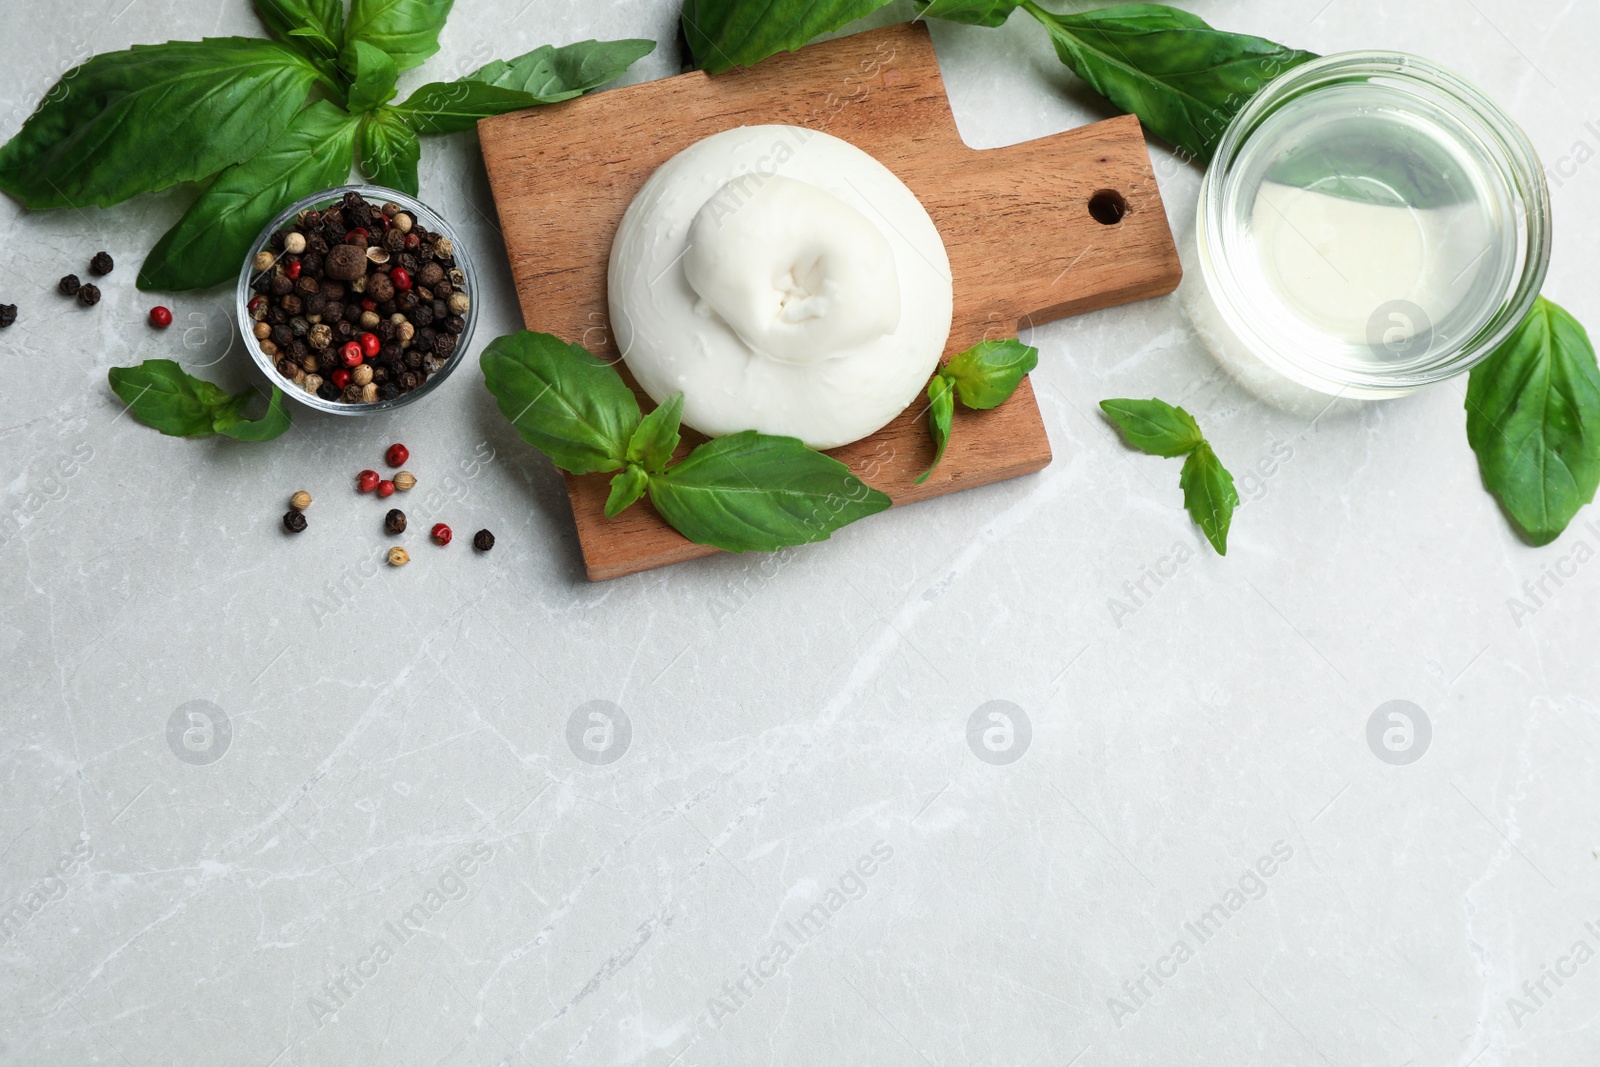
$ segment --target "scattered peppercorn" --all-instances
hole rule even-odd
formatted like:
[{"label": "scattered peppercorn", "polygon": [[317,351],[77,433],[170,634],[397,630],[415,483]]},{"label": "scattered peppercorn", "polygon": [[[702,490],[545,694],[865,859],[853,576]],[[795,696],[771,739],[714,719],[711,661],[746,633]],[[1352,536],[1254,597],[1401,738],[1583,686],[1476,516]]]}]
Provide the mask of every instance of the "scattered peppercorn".
[{"label": "scattered peppercorn", "polygon": [[293,509],[297,511],[304,511],[309,507],[312,502],[312,496],[307,492],[302,490],[294,493],[290,499],[290,504]]},{"label": "scattered peppercorn", "polygon": [[433,541],[441,547],[448,545],[452,541],[453,534],[449,526],[443,523],[438,523],[433,526],[430,535]]},{"label": "scattered peppercorn", "polygon": [[304,514],[297,510],[291,510],[283,516],[283,525],[286,531],[292,534],[297,534],[304,531],[307,527],[307,520]]},{"label": "scattered peppercorn", "polygon": [[93,256],[90,262],[89,269],[90,273],[95,276],[103,276],[111,273],[114,267],[114,262],[111,256],[105,251],[100,251]]},{"label": "scattered peppercorn", "polygon": [[79,303],[86,307],[93,306],[98,303],[101,297],[101,290],[93,284],[85,283],[77,290],[77,298]]},{"label": "scattered peppercorn", "polygon": [[495,546],[495,538],[491,531],[487,529],[481,529],[474,536],[473,541],[473,545],[475,549],[481,552],[488,552]]},{"label": "scattered peppercorn", "polygon": [[58,283],[58,289],[61,294],[70,297],[76,296],[81,288],[81,280],[74,274],[69,274],[62,277]]},{"label": "scattered peppercorn", "polygon": [[358,491],[362,493],[372,492],[378,488],[381,481],[380,475],[374,470],[367,469],[360,472],[357,477],[357,483]]},{"label": "scattered peppercorn", "polygon": [[408,521],[403,511],[399,509],[390,509],[385,517],[384,524],[386,532],[392,535],[397,535],[404,532]]},{"label": "scattered peppercorn", "polygon": [[387,450],[385,454],[386,462],[392,467],[400,467],[408,460],[410,453],[406,446],[400,443],[394,443]]},{"label": "scattered peppercorn", "polygon": [[394,476],[393,481],[397,490],[404,491],[409,491],[416,485],[416,477],[408,471],[402,470]]},{"label": "scattered peppercorn", "polygon": [[390,565],[397,567],[405,565],[410,559],[409,554],[403,547],[395,546],[388,551],[387,556],[387,560]]},{"label": "scattered peppercorn", "polygon": [[382,498],[386,498],[392,495],[395,491],[395,486],[392,480],[384,479],[379,482],[376,491],[378,496]]},{"label": "scattered peppercorn", "polygon": [[149,320],[151,325],[159,329],[164,329],[171,325],[173,318],[171,311],[163,306],[155,306],[149,313]]},{"label": "scattered peppercorn", "polygon": [[0,304],[0,328],[6,328],[12,325],[16,321],[17,315],[17,305],[13,304]]}]

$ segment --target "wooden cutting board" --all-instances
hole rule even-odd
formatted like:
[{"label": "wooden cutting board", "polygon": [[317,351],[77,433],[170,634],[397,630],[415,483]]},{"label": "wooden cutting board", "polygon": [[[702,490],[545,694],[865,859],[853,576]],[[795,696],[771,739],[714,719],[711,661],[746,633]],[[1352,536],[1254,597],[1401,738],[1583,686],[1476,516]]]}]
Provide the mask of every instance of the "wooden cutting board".
[{"label": "wooden cutting board", "polygon": [[[957,131],[926,26],[914,22],[838,39],[717,76],[696,72],[481,121],[479,134],[526,326],[577,342],[610,361],[619,358],[607,320],[607,265],[613,236],[628,205],[652,173],[673,155],[709,135],[744,125],[789,124],[823,131],[855,144],[885,164],[919,197],[945,240],[954,278],[954,320],[945,359],[986,338],[1016,337],[1020,327],[1172,292],[1182,273],[1140,126],[1128,116],[1002,149],[972,151]],[[945,460],[924,485],[913,484],[933,456],[921,400],[874,436],[830,452],[900,505],[1036,471],[1050,463],[1051,452],[1030,383],[1025,380],[1009,402],[987,413],[959,409]],[[613,521],[602,516],[610,475],[568,476],[567,483],[588,578],[601,581],[712,554],[673,531],[644,500]],[[684,452],[704,439],[686,432]]]}]

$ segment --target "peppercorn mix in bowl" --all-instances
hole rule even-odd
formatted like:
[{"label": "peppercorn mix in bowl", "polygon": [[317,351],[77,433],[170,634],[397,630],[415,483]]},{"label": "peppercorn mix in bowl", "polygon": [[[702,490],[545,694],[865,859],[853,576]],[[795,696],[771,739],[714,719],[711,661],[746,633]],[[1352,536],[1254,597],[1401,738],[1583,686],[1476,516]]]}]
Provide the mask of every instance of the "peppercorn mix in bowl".
[{"label": "peppercorn mix in bowl", "polygon": [[426,205],[395,190],[369,185],[350,185],[319,192],[287,207],[264,229],[243,266],[238,285],[241,330],[247,349],[269,379],[295,400],[314,409],[344,415],[374,414],[411,403],[438,387],[464,359],[476,318],[477,278],[466,251],[444,219]]}]

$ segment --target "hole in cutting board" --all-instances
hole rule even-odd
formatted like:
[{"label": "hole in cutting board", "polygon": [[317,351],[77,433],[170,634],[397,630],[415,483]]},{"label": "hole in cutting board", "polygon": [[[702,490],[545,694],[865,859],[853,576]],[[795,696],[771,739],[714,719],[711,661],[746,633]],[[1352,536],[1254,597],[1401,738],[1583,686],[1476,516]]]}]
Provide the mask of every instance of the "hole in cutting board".
[{"label": "hole in cutting board", "polygon": [[1095,192],[1088,202],[1089,213],[1098,222],[1104,225],[1117,225],[1128,212],[1128,205],[1123,195],[1114,190],[1103,189]]}]

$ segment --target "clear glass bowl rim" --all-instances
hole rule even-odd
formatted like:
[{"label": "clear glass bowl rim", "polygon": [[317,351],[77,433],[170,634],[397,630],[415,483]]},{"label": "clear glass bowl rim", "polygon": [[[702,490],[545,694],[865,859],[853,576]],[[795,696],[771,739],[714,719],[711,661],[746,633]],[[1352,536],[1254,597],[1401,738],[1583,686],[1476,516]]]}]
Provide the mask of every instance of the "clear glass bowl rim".
[{"label": "clear glass bowl rim", "polygon": [[[1263,362],[1301,384],[1335,395],[1398,396],[1461,374],[1489,356],[1516,328],[1532,308],[1547,275],[1552,245],[1551,211],[1547,181],[1537,153],[1519,124],[1472,82],[1426,58],[1390,50],[1360,50],[1321,57],[1284,72],[1267,85],[1235,116],[1224,134],[1202,184],[1196,230],[1201,272],[1216,308],[1241,341]],[[1292,359],[1273,344],[1272,337],[1257,329],[1246,309],[1250,303],[1227,265],[1222,243],[1210,237],[1223,231],[1234,171],[1230,165],[1265,119],[1281,104],[1324,87],[1346,83],[1365,74],[1408,82],[1447,96],[1489,135],[1497,152],[1492,164],[1507,182],[1509,198],[1524,209],[1527,243],[1521,273],[1497,312],[1471,338],[1434,356],[1426,366],[1394,372],[1349,372],[1325,364]]]},{"label": "clear glass bowl rim", "polygon": [[[384,413],[417,401],[437,389],[465,358],[479,312],[477,275],[467,250],[454,228],[435,210],[419,200],[397,190],[373,184],[350,184],[333,187],[306,196],[284,209],[262,229],[246,254],[237,283],[236,302],[240,329],[247,351],[271,384],[281,388],[285,396],[309,408],[336,415],[357,416]],[[470,305],[463,332],[458,336],[456,348],[444,365],[420,387],[394,398],[367,404],[352,404],[324,400],[285,380],[278,372],[274,361],[260,351],[246,305],[254,295],[249,283],[254,275],[253,259],[275,233],[298,214],[311,207],[326,206],[352,191],[377,204],[391,201],[406,209],[424,226],[452,240],[455,264],[467,276],[466,290]]]}]

